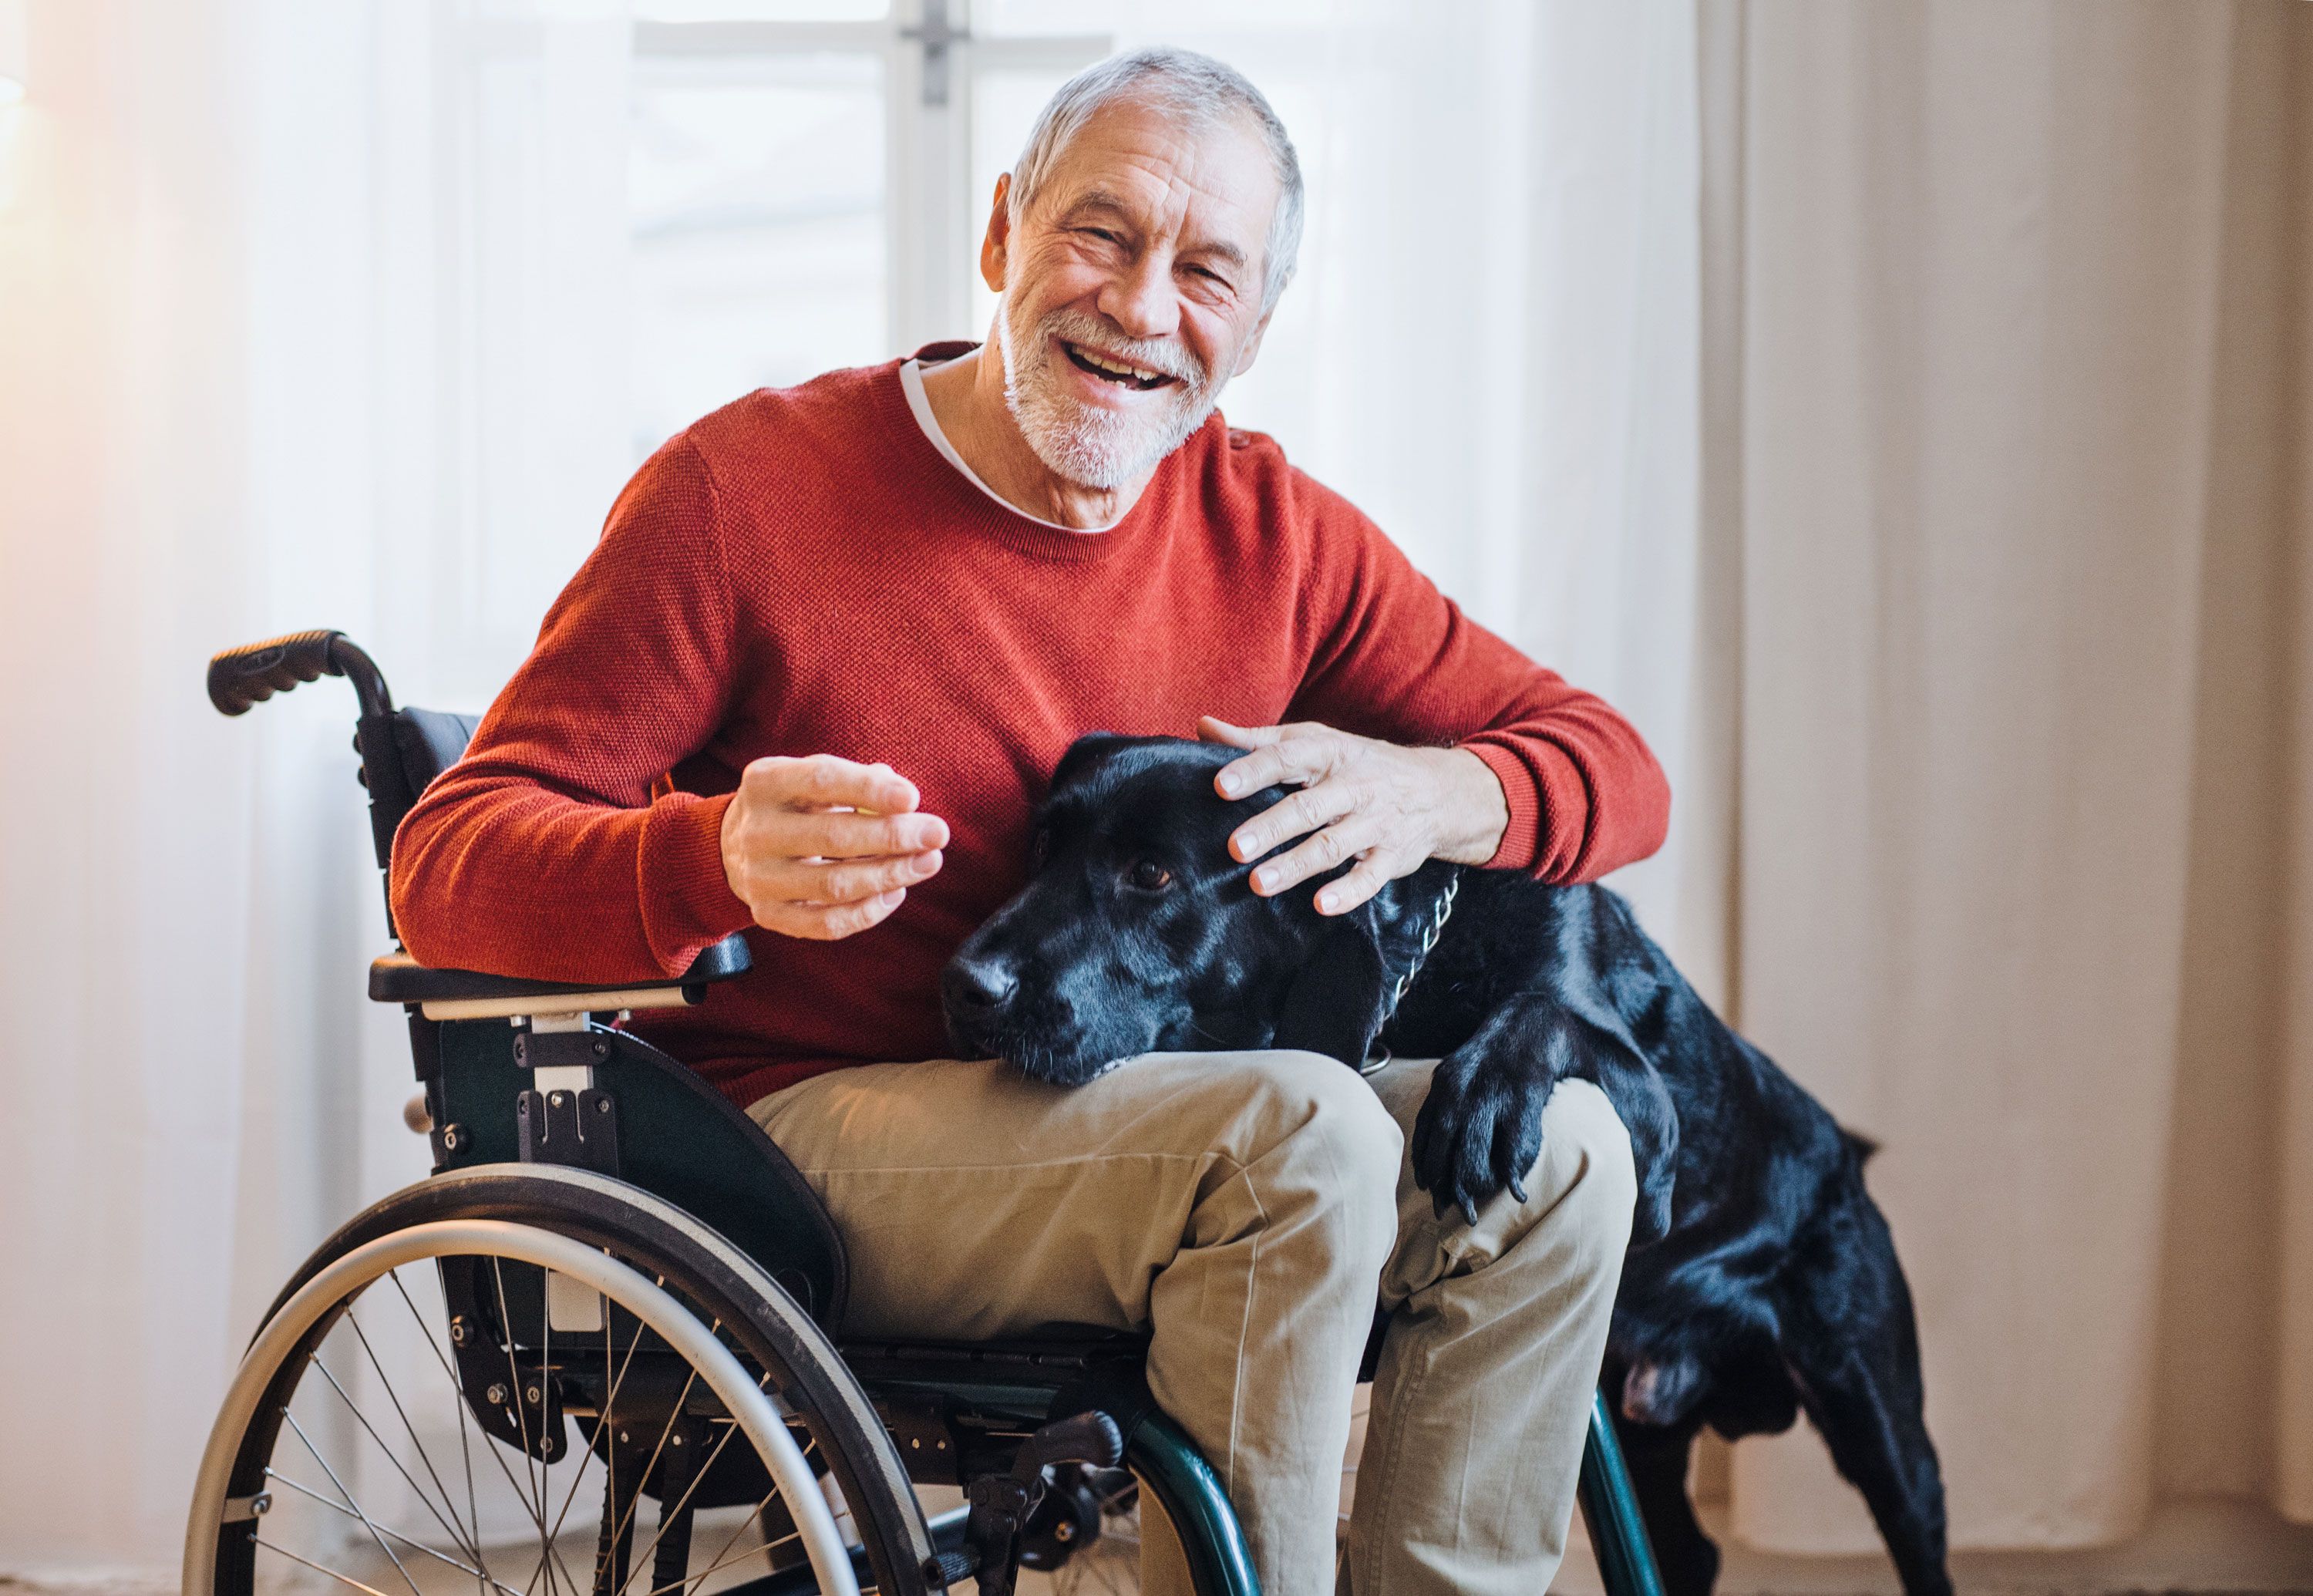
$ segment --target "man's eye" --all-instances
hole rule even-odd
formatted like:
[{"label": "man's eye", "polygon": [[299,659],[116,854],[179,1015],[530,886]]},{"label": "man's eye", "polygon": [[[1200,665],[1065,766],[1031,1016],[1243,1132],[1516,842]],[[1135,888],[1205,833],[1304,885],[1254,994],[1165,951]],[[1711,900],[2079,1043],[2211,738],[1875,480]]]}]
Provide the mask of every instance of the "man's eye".
[{"label": "man's eye", "polygon": [[1133,865],[1129,873],[1129,878],[1132,886],[1141,890],[1151,891],[1161,890],[1171,883],[1172,876],[1170,870],[1153,860],[1142,860]]}]

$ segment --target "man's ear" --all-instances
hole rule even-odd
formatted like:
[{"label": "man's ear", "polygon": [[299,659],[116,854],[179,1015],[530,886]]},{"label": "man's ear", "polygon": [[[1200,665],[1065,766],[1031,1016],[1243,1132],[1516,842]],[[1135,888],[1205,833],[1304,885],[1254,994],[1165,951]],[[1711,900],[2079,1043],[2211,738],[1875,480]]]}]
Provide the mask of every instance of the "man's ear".
[{"label": "man's ear", "polygon": [[1273,307],[1263,313],[1253,331],[1239,352],[1231,375],[1232,378],[1241,376],[1252,367],[1257,357],[1274,313]]},{"label": "man's ear", "polygon": [[1011,223],[1008,202],[1011,176],[1007,172],[998,179],[981,254],[981,267],[983,281],[991,291],[1000,294],[1005,291]]},{"label": "man's ear", "polygon": [[1368,904],[1324,925],[1310,943],[1304,963],[1290,983],[1282,1003],[1271,1045],[1280,1049],[1297,1049],[1329,1055],[1355,1069],[1362,1065],[1383,1023],[1383,1006],[1389,982],[1374,927],[1373,906]]}]

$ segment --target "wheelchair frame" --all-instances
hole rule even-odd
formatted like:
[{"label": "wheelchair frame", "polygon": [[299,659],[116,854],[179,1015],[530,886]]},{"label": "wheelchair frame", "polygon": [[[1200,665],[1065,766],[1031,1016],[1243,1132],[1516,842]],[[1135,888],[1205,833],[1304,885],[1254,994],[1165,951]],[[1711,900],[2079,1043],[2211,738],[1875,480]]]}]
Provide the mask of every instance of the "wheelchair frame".
[{"label": "wheelchair frame", "polygon": [[[373,962],[368,995],[406,1009],[435,1177],[511,1166],[562,1166],[628,1185],[682,1211],[756,1263],[831,1336],[841,1318],[846,1286],[842,1246],[810,1187],[757,1124],[673,1058],[594,1016],[701,1001],[707,986],[746,973],[751,958],[740,935],[709,948],[681,978],[589,988],[423,967],[398,950]],[[1122,1461],[1173,1524],[1200,1596],[1258,1596],[1258,1584],[1242,1530],[1217,1476],[1185,1434],[1156,1407],[1144,1380],[1145,1337],[1089,1332],[973,1344],[926,1341],[838,1341],[838,1352],[891,1433],[912,1483],[974,1486],[1011,1469],[1021,1449],[1081,1415],[1108,1415],[1121,1442]],[[389,869],[393,833],[425,786],[462,752],[472,719],[394,705],[378,667],[342,633],[318,630],[221,653],[207,673],[211,701],[228,716],[323,675],[347,676],[360,700],[356,735],[378,866]],[[1607,1596],[1661,1596],[1660,1581],[1604,1395],[1594,1400],[1579,1497]],[[970,1535],[987,1535],[969,1506],[938,1516],[925,1526],[936,1552],[961,1559]],[[807,1568],[739,1586],[749,1596],[818,1589]]]}]

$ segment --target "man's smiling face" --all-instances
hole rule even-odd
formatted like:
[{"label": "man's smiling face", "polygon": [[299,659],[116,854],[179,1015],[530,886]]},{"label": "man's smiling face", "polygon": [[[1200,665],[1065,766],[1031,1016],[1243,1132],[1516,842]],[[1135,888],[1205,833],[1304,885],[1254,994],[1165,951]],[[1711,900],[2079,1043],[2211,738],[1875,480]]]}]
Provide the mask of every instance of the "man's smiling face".
[{"label": "man's smiling face", "polygon": [[1029,444],[1053,472],[1089,488],[1116,489],[1146,472],[1191,434],[1210,411],[1227,381],[1250,365],[1267,322],[1263,289],[1267,238],[1280,193],[1275,165],[1258,132],[1244,118],[1221,118],[1200,126],[1129,100],[1101,108],[1070,137],[1023,216],[1009,217],[1002,188],[983,258],[984,269],[1005,295],[999,321],[1007,403]]}]

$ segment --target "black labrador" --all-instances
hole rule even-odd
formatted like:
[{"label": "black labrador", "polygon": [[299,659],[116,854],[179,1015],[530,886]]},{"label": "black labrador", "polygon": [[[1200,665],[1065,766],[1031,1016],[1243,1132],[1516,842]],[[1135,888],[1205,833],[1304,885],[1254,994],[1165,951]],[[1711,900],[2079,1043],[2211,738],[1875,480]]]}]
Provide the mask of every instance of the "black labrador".
[{"label": "black labrador", "polygon": [[1947,1596],[1945,1514],[1939,1464],[1926,1428],[1913,1307],[1885,1221],[1863,1186],[1868,1146],[1710,1010],[1611,892],[1434,862],[1335,920],[1316,915],[1308,888],[1261,899],[1225,846],[1234,827],[1285,795],[1276,788],[1232,803],[1216,796],[1212,776],[1237,751],[1184,740],[1095,735],[1078,740],[1060,763],[1040,816],[1030,882],[966,941],[943,975],[943,1000],[952,1039],[964,1056],[1003,1056],[1036,1079],[1075,1085],[1146,1051],[1297,1046],[1358,1065],[1384,1053],[1442,1058],[1412,1136],[1414,1177],[1439,1207],[1468,1210],[1521,1178],[1540,1151],[1542,1110],[1559,1079],[1588,1079],[1606,1093],[1631,1134],[1640,1189],[1604,1375],[1654,1546],[1671,1596],[1709,1592],[1719,1563],[1685,1493],[1691,1442],[1704,1424],[1728,1437],[1787,1429],[1804,1409],[1868,1503],[1910,1596]]}]

